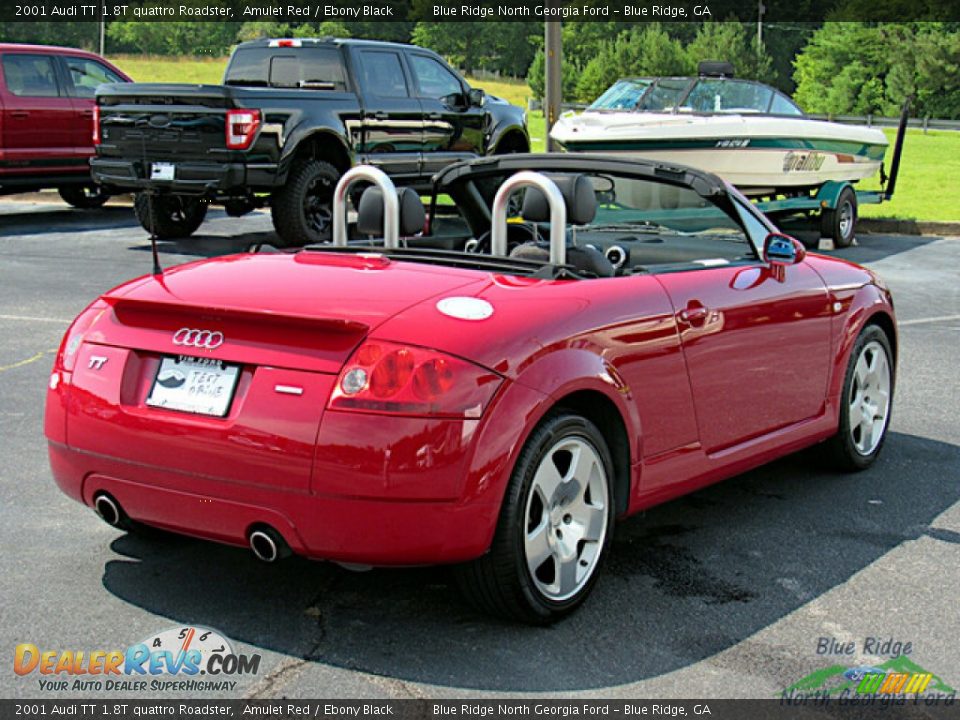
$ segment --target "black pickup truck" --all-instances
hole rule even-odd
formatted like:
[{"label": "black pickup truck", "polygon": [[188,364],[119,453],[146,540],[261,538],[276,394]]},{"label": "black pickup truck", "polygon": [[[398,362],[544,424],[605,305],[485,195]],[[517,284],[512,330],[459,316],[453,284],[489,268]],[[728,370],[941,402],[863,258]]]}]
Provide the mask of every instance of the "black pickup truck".
[{"label": "black pickup truck", "polygon": [[135,210],[143,227],[160,238],[186,237],[202,223],[209,202],[222,202],[229,214],[237,216],[269,204],[280,245],[294,246],[326,240],[330,237],[332,192],[341,174],[355,164],[366,163],[381,167],[398,184],[424,189],[434,173],[452,162],[481,155],[529,151],[529,140],[523,110],[471,87],[433,51],[409,45],[356,39],[263,39],[240,44],[231,55],[222,86],[142,83],[106,85],[97,90],[96,157],[91,160],[92,177],[110,192],[137,191]]}]

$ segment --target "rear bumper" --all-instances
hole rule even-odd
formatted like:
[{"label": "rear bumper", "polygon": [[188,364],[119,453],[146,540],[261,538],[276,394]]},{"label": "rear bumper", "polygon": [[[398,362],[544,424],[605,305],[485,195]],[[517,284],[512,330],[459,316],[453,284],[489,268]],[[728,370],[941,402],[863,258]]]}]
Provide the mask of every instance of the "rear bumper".
[{"label": "rear bumper", "polygon": [[486,550],[497,510],[479,502],[439,501],[418,501],[328,496],[226,482],[90,454],[53,441],[48,443],[50,464],[57,484],[65,494],[90,507],[99,492],[109,492],[133,520],[183,534],[243,547],[252,526],[265,523],[279,531],[295,553],[312,558],[384,566],[452,563],[476,558]]},{"label": "rear bumper", "polygon": [[164,181],[149,179],[147,165],[145,161],[107,158],[94,158],[90,161],[91,173],[95,181],[103,185],[130,190],[149,190],[179,194],[206,195],[239,194],[251,190],[269,190],[274,186],[278,168],[276,164],[271,163],[248,165],[243,163],[185,162],[176,162],[176,176],[174,180]]}]

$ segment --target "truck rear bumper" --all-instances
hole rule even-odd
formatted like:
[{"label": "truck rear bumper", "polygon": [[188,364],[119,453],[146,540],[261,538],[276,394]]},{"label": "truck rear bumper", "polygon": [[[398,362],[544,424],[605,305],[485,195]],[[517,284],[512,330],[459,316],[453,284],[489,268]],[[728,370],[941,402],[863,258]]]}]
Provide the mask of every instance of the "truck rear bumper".
[{"label": "truck rear bumper", "polygon": [[159,180],[148,178],[148,162],[105,158],[95,158],[90,161],[92,175],[95,181],[103,185],[130,190],[150,190],[165,193],[215,196],[219,195],[246,194],[249,190],[270,189],[277,174],[277,164],[246,165],[242,163],[175,162],[175,180]]}]

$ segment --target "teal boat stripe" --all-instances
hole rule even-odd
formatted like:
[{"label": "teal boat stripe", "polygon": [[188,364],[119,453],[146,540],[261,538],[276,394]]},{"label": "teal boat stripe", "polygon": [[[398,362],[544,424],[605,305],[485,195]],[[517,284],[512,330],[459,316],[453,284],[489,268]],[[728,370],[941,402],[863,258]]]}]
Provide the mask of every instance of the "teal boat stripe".
[{"label": "teal boat stripe", "polygon": [[[712,149],[736,151],[747,149],[766,149],[811,150],[830,153],[838,153],[870,158],[870,160],[882,160],[885,154],[886,146],[839,140],[796,138],[732,138],[721,138],[681,140],[644,140],[640,139],[625,141],[570,141],[562,143],[567,150],[574,152],[615,151],[672,150],[689,150]],[[729,139],[750,141],[746,147],[724,147],[716,144]]]}]

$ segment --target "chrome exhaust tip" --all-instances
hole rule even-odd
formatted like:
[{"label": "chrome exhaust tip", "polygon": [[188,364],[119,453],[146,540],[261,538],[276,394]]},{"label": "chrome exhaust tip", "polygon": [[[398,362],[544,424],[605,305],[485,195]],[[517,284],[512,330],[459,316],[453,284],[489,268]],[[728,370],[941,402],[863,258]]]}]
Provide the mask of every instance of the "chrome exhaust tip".
[{"label": "chrome exhaust tip", "polygon": [[109,495],[101,493],[94,498],[94,507],[97,514],[108,524],[114,527],[118,527],[122,524],[123,518],[123,513],[119,506]]},{"label": "chrome exhaust tip", "polygon": [[251,532],[249,536],[249,546],[254,555],[260,560],[267,563],[272,563],[291,555],[291,551],[281,535],[274,528],[262,527]]}]

